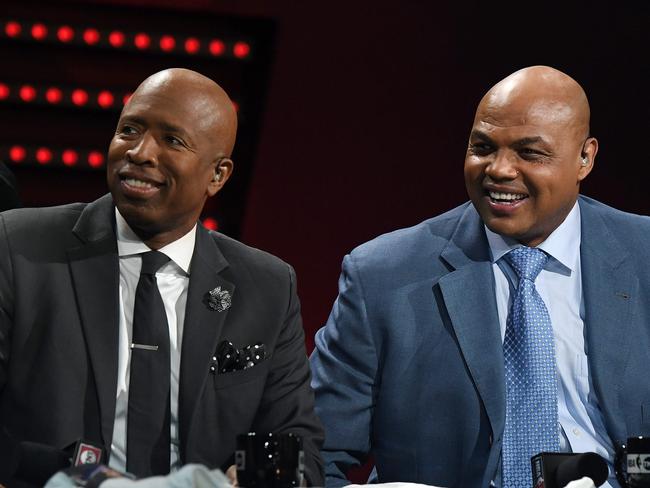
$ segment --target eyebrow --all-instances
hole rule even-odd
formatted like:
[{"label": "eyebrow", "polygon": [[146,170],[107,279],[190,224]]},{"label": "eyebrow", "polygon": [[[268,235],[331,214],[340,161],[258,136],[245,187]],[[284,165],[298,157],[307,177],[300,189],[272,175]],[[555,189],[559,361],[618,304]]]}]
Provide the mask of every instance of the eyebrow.
[{"label": "eyebrow", "polygon": [[187,132],[182,128],[179,126],[163,122],[163,123],[158,124],[160,128],[168,132],[176,133],[184,136],[188,136]]},{"label": "eyebrow", "polygon": [[[539,143],[545,144],[546,141],[540,136],[536,136],[532,137],[525,137],[517,140],[512,143],[511,146],[518,147]],[[488,143],[495,144],[492,138],[491,138],[486,134],[478,129],[474,129],[470,134],[470,138],[477,138],[483,141]]]},{"label": "eyebrow", "polygon": [[[179,135],[191,141],[190,135],[182,127],[169,123],[163,122],[156,125],[164,131],[174,133]],[[121,122],[126,121],[130,121],[136,123],[140,125],[147,125],[145,118],[138,116],[125,116]]]},{"label": "eyebrow", "polygon": [[533,137],[526,137],[515,141],[513,145],[520,146],[530,145],[538,143],[545,143],[544,139],[540,136],[537,136]]},{"label": "eyebrow", "polygon": [[477,138],[482,140],[486,142],[493,143],[494,141],[486,134],[479,130],[475,129],[471,131],[470,138]]}]

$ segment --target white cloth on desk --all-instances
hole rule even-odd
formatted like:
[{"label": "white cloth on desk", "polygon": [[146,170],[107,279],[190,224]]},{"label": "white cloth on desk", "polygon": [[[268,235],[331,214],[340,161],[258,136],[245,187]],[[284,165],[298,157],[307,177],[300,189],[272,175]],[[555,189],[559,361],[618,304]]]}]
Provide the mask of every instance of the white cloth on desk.
[{"label": "white cloth on desk", "polygon": [[[344,488],[354,488],[367,487],[369,486],[375,488],[444,488],[442,487],[435,487],[431,485],[427,485],[407,482],[391,482],[391,483],[364,485],[359,485],[353,484],[345,486]],[[571,481],[565,488],[596,488],[594,483],[589,477],[584,477],[579,480]]]}]

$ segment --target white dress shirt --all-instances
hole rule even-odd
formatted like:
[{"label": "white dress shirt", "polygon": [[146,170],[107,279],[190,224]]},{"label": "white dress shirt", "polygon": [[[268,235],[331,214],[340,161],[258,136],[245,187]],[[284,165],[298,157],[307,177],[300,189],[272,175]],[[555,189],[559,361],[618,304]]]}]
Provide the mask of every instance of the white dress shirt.
[{"label": "white dress shirt", "polygon": [[[614,448],[606,430],[604,420],[594,390],[590,375],[584,329],[584,309],[580,255],[581,229],[580,209],[577,202],[564,221],[538,248],[543,250],[551,257],[535,281],[535,285],[547,308],[551,319],[555,341],[555,349],[558,378],[558,408],[561,451],[569,452],[596,452],[608,460],[610,471],[610,481],[603,486],[618,487],[613,475]],[[491,251],[497,304],[502,340],[505,336],[506,322],[511,302],[511,297],[518,284],[518,277],[506,260],[501,258],[511,250],[522,245],[515,241],[497,234],[485,227],[486,233]]]},{"label": "white dress shirt", "polygon": [[[132,328],[136,287],[139,280],[141,265],[141,254],[151,250],[132,230],[116,208],[116,230],[120,269],[119,290],[119,329],[118,370],[115,417],[109,466],[119,471],[126,472],[126,462],[128,398]],[[171,258],[156,274],[156,280],[164,305],[170,334],[170,420],[170,461],[172,470],[180,467],[179,452],[178,403],[180,363],[183,328],[189,283],[190,266],[196,238],[196,225],[192,230],[177,240],[158,250]]]}]

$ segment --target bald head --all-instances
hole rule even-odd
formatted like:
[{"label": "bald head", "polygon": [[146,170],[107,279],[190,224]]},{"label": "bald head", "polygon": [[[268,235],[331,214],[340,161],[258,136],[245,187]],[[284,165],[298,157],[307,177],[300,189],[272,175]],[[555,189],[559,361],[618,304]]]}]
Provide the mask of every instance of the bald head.
[{"label": "bald head", "polygon": [[176,103],[181,102],[188,108],[189,113],[193,114],[201,129],[213,133],[213,137],[219,144],[219,151],[222,156],[231,156],[235,141],[237,128],[237,117],[233,103],[225,91],[215,82],[209,78],[197,72],[182,68],[171,68],[156,73],[148,77],[141,83],[133,94],[129,102],[133,101],[135,97],[154,93],[161,96],[176,97]]},{"label": "bald head", "polygon": [[519,70],[502,80],[489,90],[478,105],[475,120],[479,119],[513,125],[536,121],[557,124],[573,129],[578,137],[585,138],[589,135],[590,108],[585,92],[575,80],[559,70],[546,66],[533,66]]}]

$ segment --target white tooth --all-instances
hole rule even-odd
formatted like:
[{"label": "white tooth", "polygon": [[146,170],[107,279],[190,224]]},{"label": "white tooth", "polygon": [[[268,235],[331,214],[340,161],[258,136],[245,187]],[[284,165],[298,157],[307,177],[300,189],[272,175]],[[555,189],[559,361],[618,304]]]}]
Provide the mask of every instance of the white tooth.
[{"label": "white tooth", "polygon": [[139,188],[150,188],[154,187],[150,183],[135,179],[131,178],[127,178],[126,181],[130,186],[133,186]]},{"label": "white tooth", "polygon": [[497,200],[507,200],[509,201],[514,200],[518,200],[524,198],[523,194],[506,193],[494,192],[489,192],[490,197]]}]

